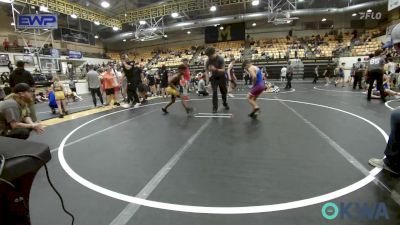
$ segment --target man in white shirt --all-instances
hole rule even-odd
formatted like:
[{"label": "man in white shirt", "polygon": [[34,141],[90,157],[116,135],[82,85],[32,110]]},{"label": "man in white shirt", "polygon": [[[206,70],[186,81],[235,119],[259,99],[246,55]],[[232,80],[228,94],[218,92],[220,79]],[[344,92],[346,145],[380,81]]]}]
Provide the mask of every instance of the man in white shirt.
[{"label": "man in white shirt", "polygon": [[281,69],[281,82],[283,82],[286,77],[287,69],[285,66]]}]

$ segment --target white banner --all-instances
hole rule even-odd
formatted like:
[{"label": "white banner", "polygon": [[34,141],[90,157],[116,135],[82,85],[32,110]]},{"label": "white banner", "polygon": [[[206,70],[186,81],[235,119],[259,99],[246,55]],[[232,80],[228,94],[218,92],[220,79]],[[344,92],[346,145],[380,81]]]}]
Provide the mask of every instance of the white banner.
[{"label": "white banner", "polygon": [[400,0],[388,0],[388,11],[390,11],[400,6]]}]

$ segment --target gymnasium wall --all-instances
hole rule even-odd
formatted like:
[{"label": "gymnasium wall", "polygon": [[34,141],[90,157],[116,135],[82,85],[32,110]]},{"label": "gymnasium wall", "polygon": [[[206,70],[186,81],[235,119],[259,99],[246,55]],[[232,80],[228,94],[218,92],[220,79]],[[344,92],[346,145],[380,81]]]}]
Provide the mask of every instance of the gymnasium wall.
[{"label": "gymnasium wall", "polygon": [[[174,32],[168,34],[168,38],[165,40],[163,39],[145,42],[131,41],[124,42],[120,41],[115,43],[104,43],[110,52],[129,51],[135,50],[138,52],[144,52],[153,50],[155,48],[161,48],[166,47],[171,48],[179,46],[194,45],[204,45],[204,29],[200,28],[198,29],[192,29],[190,35],[186,34],[187,30],[174,31]],[[257,24],[256,28],[251,26],[252,22],[246,24],[246,33],[255,39],[273,38],[286,37],[291,29],[293,32],[293,36],[301,37],[315,35],[323,35],[332,30],[330,29],[304,30],[303,23],[310,22],[321,21],[323,16],[310,16],[308,17],[301,17],[301,21],[297,20],[291,25],[278,25],[276,26],[265,21],[255,21]],[[350,20],[342,15],[327,15],[326,18],[329,21],[334,21],[335,29],[339,29],[343,32],[352,31]]]},{"label": "gymnasium wall", "polygon": [[[11,17],[7,16],[3,9],[1,9],[0,14],[0,36],[1,44],[6,37],[10,42],[11,45],[15,39],[18,39],[19,46],[24,46],[24,42],[22,38],[18,36],[15,32],[14,27],[10,25],[13,22]],[[100,54],[104,53],[104,47],[102,42],[96,39],[96,45],[93,46],[84,44],[68,42],[64,42],[63,48],[60,41],[53,41],[53,47],[59,49],[67,49],[86,52],[92,53],[96,53]],[[41,36],[37,36],[37,45],[40,45],[47,40],[48,35]],[[28,36],[24,35],[25,39],[30,41],[33,46],[35,46],[34,36],[32,35]],[[50,39],[45,43],[51,43]]]},{"label": "gymnasium wall", "polygon": [[[80,60],[90,64],[100,64],[104,63],[108,64],[107,63],[112,60],[106,59],[83,57],[81,60],[80,58]],[[4,52],[0,52],[0,54],[8,54],[9,56],[9,58],[15,69],[15,64],[14,55],[23,55],[23,53],[16,53]],[[36,57],[34,57],[35,65],[35,67],[26,67],[26,70],[31,71],[32,71],[36,68],[39,68],[38,63],[38,61]],[[0,66],[0,73],[6,72],[10,72],[9,71],[8,67],[4,66]],[[66,61],[66,56],[60,56],[60,59],[65,59]]]}]

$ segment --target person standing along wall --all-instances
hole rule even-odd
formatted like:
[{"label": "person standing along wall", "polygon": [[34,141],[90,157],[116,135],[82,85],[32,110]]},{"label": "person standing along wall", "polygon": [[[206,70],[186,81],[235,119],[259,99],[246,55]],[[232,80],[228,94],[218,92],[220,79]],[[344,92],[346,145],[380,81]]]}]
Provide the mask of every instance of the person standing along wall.
[{"label": "person standing along wall", "polygon": [[312,83],[315,84],[316,84],[319,76],[319,65],[317,65],[314,70],[314,79]]},{"label": "person standing along wall", "polygon": [[284,83],[282,82],[286,79],[287,69],[284,65],[281,70],[280,79],[281,79],[281,83]]},{"label": "person standing along wall", "polygon": [[86,76],[86,79],[88,83],[88,87],[90,91],[92,98],[94,106],[95,107],[97,107],[96,93],[101,103],[101,105],[104,105],[103,98],[100,89],[100,80],[99,76],[100,76],[98,72],[94,70],[94,66],[93,65],[89,65],[88,68],[89,71]]},{"label": "person standing along wall", "polygon": [[[24,65],[25,67],[25,62],[21,61],[18,61],[16,65],[17,67],[10,75],[9,79],[9,83],[12,90],[14,89],[17,84],[21,83],[25,83],[29,85],[33,94],[32,96],[34,96],[35,88],[35,82],[30,72],[25,70]],[[36,111],[34,105],[34,98],[33,101],[28,105],[30,112],[30,117],[34,123],[37,121]]]},{"label": "person standing along wall", "polygon": [[124,59],[123,64],[124,78],[122,78],[127,80],[127,86],[128,104],[131,104],[131,106],[135,106],[136,103],[137,107],[140,103],[140,101],[137,92],[139,87],[142,83],[142,71],[139,66],[135,66],[135,61],[129,62],[128,62]]},{"label": "person standing along wall", "polygon": [[293,77],[293,73],[294,69],[293,66],[292,66],[290,61],[288,61],[287,72],[286,76],[287,82],[285,89],[291,89],[292,87],[291,82]]},{"label": "person standing along wall", "polygon": [[353,90],[355,90],[358,83],[358,85],[360,90],[362,89],[362,84],[361,84],[363,73],[364,75],[365,69],[365,65],[361,62],[361,58],[358,58],[357,63],[353,64],[354,78],[353,86]]}]

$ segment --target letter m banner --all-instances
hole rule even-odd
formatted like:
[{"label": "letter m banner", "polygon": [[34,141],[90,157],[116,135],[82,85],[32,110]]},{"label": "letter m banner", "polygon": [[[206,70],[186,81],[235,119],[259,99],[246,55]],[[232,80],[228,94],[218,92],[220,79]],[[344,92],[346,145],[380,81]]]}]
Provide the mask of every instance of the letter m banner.
[{"label": "letter m banner", "polygon": [[16,24],[17,29],[57,29],[58,27],[58,18],[56,14],[25,14],[21,15],[18,15],[17,22],[17,26]]}]

